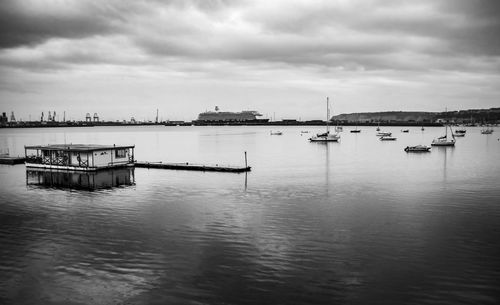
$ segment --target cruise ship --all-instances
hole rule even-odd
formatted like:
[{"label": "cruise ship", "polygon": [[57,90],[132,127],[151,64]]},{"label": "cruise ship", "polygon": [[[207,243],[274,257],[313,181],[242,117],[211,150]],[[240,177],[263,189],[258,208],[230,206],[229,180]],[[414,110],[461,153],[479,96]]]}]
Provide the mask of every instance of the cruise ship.
[{"label": "cruise ship", "polygon": [[227,112],[223,112],[219,111],[217,106],[214,111],[207,111],[199,114],[196,123],[205,124],[240,124],[255,123],[255,124],[268,122],[269,119],[258,119],[263,115],[256,111]]}]

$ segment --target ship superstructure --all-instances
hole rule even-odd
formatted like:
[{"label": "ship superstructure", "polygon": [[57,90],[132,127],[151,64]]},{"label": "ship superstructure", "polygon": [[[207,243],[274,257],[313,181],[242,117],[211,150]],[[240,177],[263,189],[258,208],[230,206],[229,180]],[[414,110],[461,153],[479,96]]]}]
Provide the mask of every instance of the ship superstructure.
[{"label": "ship superstructure", "polygon": [[220,123],[243,122],[267,122],[269,119],[258,119],[263,115],[256,111],[229,112],[225,111],[218,111],[218,107],[215,107],[216,111],[207,111],[199,114],[197,121],[201,123]]}]

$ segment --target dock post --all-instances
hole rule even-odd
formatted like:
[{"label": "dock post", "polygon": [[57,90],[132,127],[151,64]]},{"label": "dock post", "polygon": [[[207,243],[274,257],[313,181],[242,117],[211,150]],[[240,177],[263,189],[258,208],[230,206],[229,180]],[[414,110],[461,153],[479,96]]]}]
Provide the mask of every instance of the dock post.
[{"label": "dock post", "polygon": [[247,165],[247,152],[246,151],[244,152],[245,158],[245,168],[249,167]]}]

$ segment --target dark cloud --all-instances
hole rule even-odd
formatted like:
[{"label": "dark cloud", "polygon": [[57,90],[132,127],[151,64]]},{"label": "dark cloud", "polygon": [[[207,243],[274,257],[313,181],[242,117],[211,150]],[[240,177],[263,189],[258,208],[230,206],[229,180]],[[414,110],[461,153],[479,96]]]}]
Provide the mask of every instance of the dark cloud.
[{"label": "dark cloud", "polygon": [[39,2],[8,0],[0,1],[0,10],[2,14],[0,21],[0,48],[10,48],[25,45],[35,45],[45,41],[51,38],[83,38],[93,35],[110,33],[113,29],[113,25],[106,19],[107,11],[106,7],[94,5],[95,4],[68,6],[63,3],[59,3],[52,6],[50,4]]},{"label": "dark cloud", "polygon": [[[169,59],[191,62],[230,61],[236,64],[243,62],[286,64],[292,67],[308,65],[355,70],[375,70],[394,69],[399,70],[462,69],[483,69],[485,65],[460,62],[460,55],[470,61],[470,56],[479,56],[481,64],[500,54],[500,43],[498,38],[500,7],[499,1],[475,0],[412,1],[404,0],[327,2],[288,1],[204,0],[81,1],[77,0],[54,3],[50,1],[7,0],[0,3],[3,17],[0,21],[0,47],[15,51],[0,53],[1,64],[27,67],[30,63],[44,61],[41,65],[58,68],[76,65],[109,63],[113,64],[162,63]],[[50,44],[51,39],[67,40],[72,43]],[[113,47],[114,40],[118,35],[125,41]],[[122,58],[121,53],[134,52],[137,54]],[[26,46],[33,48],[34,52],[23,50]],[[498,60],[490,64],[498,69]],[[78,47],[67,47],[73,43]],[[16,50],[24,51],[15,55]]]}]

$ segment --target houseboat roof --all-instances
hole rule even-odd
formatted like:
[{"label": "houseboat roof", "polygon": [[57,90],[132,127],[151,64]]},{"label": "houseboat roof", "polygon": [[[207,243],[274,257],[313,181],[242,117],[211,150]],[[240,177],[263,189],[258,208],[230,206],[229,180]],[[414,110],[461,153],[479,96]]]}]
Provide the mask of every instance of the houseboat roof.
[{"label": "houseboat roof", "polygon": [[136,145],[109,145],[87,144],[54,144],[50,145],[43,145],[25,146],[25,149],[37,149],[44,150],[65,151],[96,151],[114,149],[119,149],[134,148]]}]

